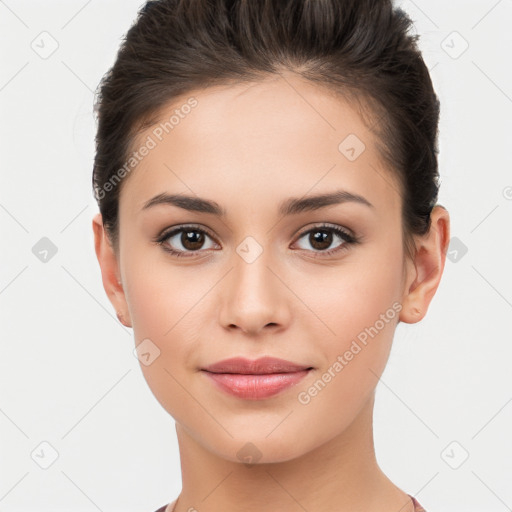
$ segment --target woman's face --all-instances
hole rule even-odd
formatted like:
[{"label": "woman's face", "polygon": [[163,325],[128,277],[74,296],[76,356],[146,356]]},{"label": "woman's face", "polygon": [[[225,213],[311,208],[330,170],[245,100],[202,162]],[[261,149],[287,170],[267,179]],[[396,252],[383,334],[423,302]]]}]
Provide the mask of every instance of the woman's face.
[{"label": "woman's face", "polygon": [[[307,82],[290,76],[252,84],[212,88],[186,95],[163,112],[159,121],[141,134],[136,148],[140,162],[126,179],[120,195],[119,226],[119,271],[125,303],[116,304],[133,328],[144,376],[155,396],[181,427],[205,448],[229,460],[240,461],[246,452],[261,462],[290,460],[342,434],[368,407],[388,357],[411,274],[403,276],[404,262],[401,229],[401,202],[396,181],[384,167],[375,145],[375,138],[352,105]],[[268,397],[243,397],[227,393],[203,369],[210,364],[237,356],[252,360],[268,355],[312,368],[296,383]],[[150,199],[163,194],[191,197],[191,201],[157,203],[145,208]],[[311,197],[338,193],[338,199],[306,201]],[[345,192],[365,199],[343,201]],[[160,246],[155,240],[167,232],[167,237]],[[196,211],[186,207],[193,204],[203,206]],[[225,213],[220,216],[206,202]]]}]

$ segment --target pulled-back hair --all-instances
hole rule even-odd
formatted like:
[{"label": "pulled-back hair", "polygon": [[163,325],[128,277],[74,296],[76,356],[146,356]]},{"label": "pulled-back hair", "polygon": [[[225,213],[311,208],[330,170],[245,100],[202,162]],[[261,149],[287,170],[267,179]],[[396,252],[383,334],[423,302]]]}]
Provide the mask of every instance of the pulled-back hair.
[{"label": "pulled-back hair", "polygon": [[404,250],[411,257],[415,251],[413,235],[425,235],[430,229],[430,214],[437,201],[439,185],[438,162],[438,141],[439,101],[434,91],[429,73],[417,45],[418,35],[409,34],[413,22],[402,9],[394,7],[391,0],[156,0],[145,3],[123,41],[114,64],[101,80],[95,106],[98,122],[93,178],[93,187],[105,228],[114,248],[118,250],[118,204],[122,182],[112,187],[112,178],[130,157],[138,133],[158,119],[158,113],[177,97],[208,86],[258,81],[285,71],[291,71],[312,82],[357,103],[368,115],[368,126],[376,134],[378,150],[396,179],[402,200],[402,226]]}]

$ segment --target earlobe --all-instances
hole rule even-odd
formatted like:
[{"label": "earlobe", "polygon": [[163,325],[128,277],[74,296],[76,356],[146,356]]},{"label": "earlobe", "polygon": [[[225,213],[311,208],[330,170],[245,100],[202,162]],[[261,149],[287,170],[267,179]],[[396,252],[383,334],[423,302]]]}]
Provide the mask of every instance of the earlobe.
[{"label": "earlobe", "polygon": [[116,314],[120,322],[127,327],[131,327],[131,321],[129,317],[129,311],[121,280],[119,265],[117,257],[104,228],[101,214],[99,212],[93,217],[92,224],[94,235],[95,250],[102,276],[102,280],[105,291],[116,312]]},{"label": "earlobe", "polygon": [[425,316],[429,305],[438,288],[443,273],[450,236],[450,222],[448,210],[437,204],[431,212],[431,227],[428,233],[418,240],[418,248],[413,265],[411,265],[404,289],[404,296],[402,302],[403,307],[399,319],[406,323],[416,323]]}]

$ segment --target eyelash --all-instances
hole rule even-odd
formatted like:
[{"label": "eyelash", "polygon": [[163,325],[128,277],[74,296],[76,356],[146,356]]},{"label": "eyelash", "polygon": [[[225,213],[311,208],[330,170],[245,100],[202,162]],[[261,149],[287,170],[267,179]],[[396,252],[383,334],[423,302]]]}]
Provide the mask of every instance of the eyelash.
[{"label": "eyelash", "polygon": [[[334,233],[344,240],[344,243],[333,249],[322,251],[313,251],[315,257],[327,257],[335,253],[348,250],[350,245],[354,245],[360,242],[360,238],[352,235],[338,227],[325,224],[321,224],[310,229],[300,234],[297,240],[299,240],[306,235],[316,231],[326,231]],[[200,252],[200,250],[194,251],[177,251],[164,244],[171,237],[181,232],[194,231],[208,236],[213,239],[214,237],[207,231],[195,225],[186,225],[164,232],[153,241],[161,246],[167,252],[176,257],[193,257],[194,253]],[[318,253],[322,256],[317,256]],[[186,253],[192,253],[189,255]]]}]

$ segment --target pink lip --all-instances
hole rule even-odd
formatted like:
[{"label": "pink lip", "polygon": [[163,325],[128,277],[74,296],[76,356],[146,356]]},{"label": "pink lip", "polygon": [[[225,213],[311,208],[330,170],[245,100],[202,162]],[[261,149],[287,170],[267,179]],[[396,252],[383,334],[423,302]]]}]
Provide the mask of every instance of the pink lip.
[{"label": "pink lip", "polygon": [[220,361],[202,369],[206,376],[213,380],[218,387],[229,394],[241,398],[255,400],[271,397],[296,384],[307,375],[312,368],[311,366],[301,365],[277,358],[265,357],[253,361],[238,357]]}]

